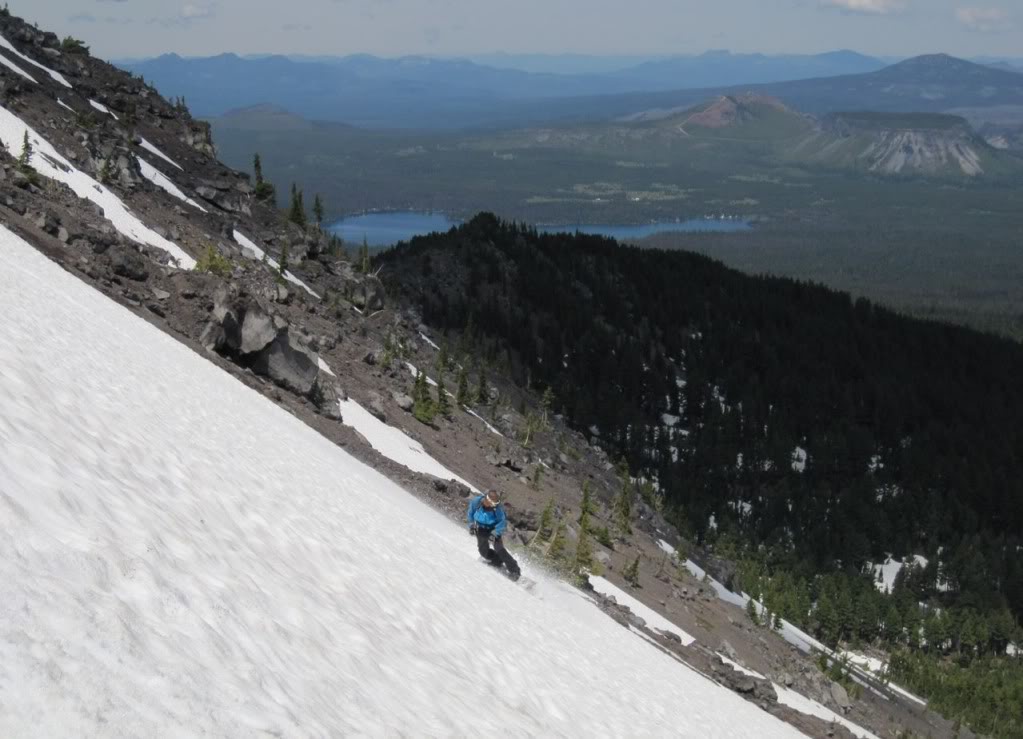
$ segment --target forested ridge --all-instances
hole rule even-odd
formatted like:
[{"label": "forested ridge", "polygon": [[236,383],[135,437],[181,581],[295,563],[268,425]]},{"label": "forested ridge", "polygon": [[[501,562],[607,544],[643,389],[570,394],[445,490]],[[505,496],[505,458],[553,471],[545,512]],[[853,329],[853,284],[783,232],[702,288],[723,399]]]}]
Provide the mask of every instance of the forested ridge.
[{"label": "forested ridge", "polygon": [[488,361],[505,367],[518,384],[553,388],[557,408],[577,427],[597,432],[608,450],[626,458],[634,474],[656,477],[668,508],[700,540],[712,534],[710,522],[752,544],[794,553],[805,571],[857,570],[890,554],[921,553],[934,562],[924,592],[987,612],[1009,606],[1018,617],[1023,611],[1023,569],[1019,557],[1023,522],[1023,346],[958,327],[911,319],[831,290],[786,279],[749,277],[696,254],[627,248],[607,239],[582,235],[545,235],[483,214],[451,233],[415,239],[378,257],[384,276],[420,307],[427,324],[468,339]]}]

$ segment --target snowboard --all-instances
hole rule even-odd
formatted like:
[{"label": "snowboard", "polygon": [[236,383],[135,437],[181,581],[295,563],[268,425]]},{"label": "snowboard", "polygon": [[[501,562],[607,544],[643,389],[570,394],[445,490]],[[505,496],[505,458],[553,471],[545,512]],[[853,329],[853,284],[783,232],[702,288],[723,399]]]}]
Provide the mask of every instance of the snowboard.
[{"label": "snowboard", "polygon": [[[485,565],[490,569],[510,580],[512,579],[508,570],[501,565],[497,565],[493,564],[487,559],[480,557],[479,562]],[[532,593],[538,582],[520,574],[520,578],[512,581]]]}]

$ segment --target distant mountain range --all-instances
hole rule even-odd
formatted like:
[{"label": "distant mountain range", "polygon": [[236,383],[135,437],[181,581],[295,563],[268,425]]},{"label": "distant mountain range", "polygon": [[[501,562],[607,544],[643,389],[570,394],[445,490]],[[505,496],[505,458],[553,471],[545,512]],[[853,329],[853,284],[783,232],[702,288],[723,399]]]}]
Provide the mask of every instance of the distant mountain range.
[{"label": "distant mountain range", "polygon": [[1019,106],[1023,111],[1023,73],[937,54],[917,57],[885,67],[879,60],[845,51],[804,57],[774,57],[717,53],[650,61],[603,75],[542,74],[480,65],[469,61],[413,57],[386,59],[363,55],[325,61],[295,61],[286,57],[244,58],[229,54],[208,58],[185,59],[174,55],[124,65],[126,69],[143,76],[170,97],[184,96],[194,114],[213,118],[231,110],[267,103],[280,106],[305,119],[341,122],[371,128],[465,129],[518,127],[562,121],[571,122],[669,115],[721,94],[740,95],[750,92],[775,97],[797,110],[817,114],[851,110],[894,112],[955,112],[965,114],[976,126],[995,119],[986,112],[998,108],[999,125],[1005,125],[1005,109]]},{"label": "distant mountain range", "polygon": [[504,124],[500,117],[516,118],[514,110],[523,101],[746,84],[867,72],[882,68],[884,62],[849,51],[822,54],[774,56],[712,52],[697,56],[650,60],[622,69],[610,69],[589,58],[569,57],[559,64],[549,60],[545,64],[554,69],[602,69],[601,73],[551,73],[484,65],[467,60],[412,57],[385,59],[363,54],[340,58],[244,57],[228,54],[204,58],[183,58],[172,54],[149,60],[122,62],[120,67],[142,76],[168,96],[185,96],[193,113],[210,118],[233,109],[264,103],[278,104],[308,119],[341,121],[363,126],[449,128]]}]

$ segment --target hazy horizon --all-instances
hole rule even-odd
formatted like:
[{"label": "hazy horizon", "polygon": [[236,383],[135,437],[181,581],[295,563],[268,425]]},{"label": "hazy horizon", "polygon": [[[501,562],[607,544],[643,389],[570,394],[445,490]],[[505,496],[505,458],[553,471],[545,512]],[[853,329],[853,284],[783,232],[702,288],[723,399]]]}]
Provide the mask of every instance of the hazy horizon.
[{"label": "hazy horizon", "polygon": [[98,56],[120,59],[155,57],[168,52],[188,56],[209,56],[221,53],[341,56],[363,53],[386,57],[413,55],[464,57],[492,55],[588,55],[604,57],[661,57],[727,49],[735,53],[810,54],[846,49],[877,57],[905,57],[940,52],[962,57],[987,56],[1018,57],[1023,46],[1023,13],[1005,0],[980,5],[956,0],[783,0],[768,7],[758,0],[724,0],[710,6],[697,0],[639,0],[627,6],[596,7],[582,0],[521,0],[513,5],[477,0],[300,0],[286,4],[259,0],[48,0],[42,8],[36,0],[12,0],[9,10],[49,31],[84,39]]}]

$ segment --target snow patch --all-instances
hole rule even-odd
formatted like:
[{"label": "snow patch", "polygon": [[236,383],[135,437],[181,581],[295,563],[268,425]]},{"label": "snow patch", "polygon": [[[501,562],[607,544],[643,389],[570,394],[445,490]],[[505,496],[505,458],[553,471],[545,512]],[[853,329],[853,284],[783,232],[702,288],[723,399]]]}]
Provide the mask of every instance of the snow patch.
[{"label": "snow patch", "polygon": [[193,269],[196,261],[174,243],[156,233],[135,216],[115,194],[86,174],[78,170],[47,141],[7,109],[0,106],[0,140],[14,156],[20,155],[26,130],[34,150],[30,164],[44,177],[66,183],[79,197],[87,199],[101,207],[105,216],[118,231],[134,241],[152,246],[167,252],[182,269]]},{"label": "snow patch", "polygon": [[160,171],[140,157],[137,157],[142,175],[153,184],[162,189],[183,202],[190,205],[204,213],[208,212],[204,207],[192,199],[187,197],[173,182]]},{"label": "snow patch", "polygon": [[646,622],[647,627],[660,631],[674,634],[680,638],[683,644],[687,646],[693,643],[695,639],[680,628],[662,616],[604,578],[599,576],[589,575],[589,582],[595,591],[605,596],[612,596],[618,604],[628,607],[632,613],[641,618]]},{"label": "snow patch", "polygon": [[182,167],[161,151],[154,145],[145,138],[141,138],[140,145],[143,148],[158,156],[173,166],[184,172]]},{"label": "snow patch", "polygon": [[77,112],[70,106],[58,97],[57,101],[59,105],[77,116]]},{"label": "snow patch", "polygon": [[429,345],[440,352],[440,347],[428,337],[425,333],[419,332],[420,337]]},{"label": "snow patch", "polygon": [[791,457],[791,466],[792,470],[799,473],[803,473],[805,471],[807,460],[807,451],[797,445],[793,451]]},{"label": "snow patch", "polygon": [[112,117],[116,120],[119,120],[118,116],[111,111],[108,107],[94,100],[90,99],[89,98],[89,102],[92,107],[100,112],[101,112]]},{"label": "snow patch", "polygon": [[2,64],[31,82],[35,84],[39,84],[36,80],[26,72],[14,63],[2,55],[0,55],[0,64]]},{"label": "snow patch", "polygon": [[664,552],[673,557],[676,553],[676,549],[671,544],[660,538],[657,542],[659,548]]},{"label": "snow patch", "polygon": [[[266,260],[272,269],[279,271],[280,267],[279,263],[265,253],[263,249],[256,245],[253,241],[237,230],[233,230],[233,236],[236,242],[243,247],[243,250],[247,250],[253,253],[253,258],[258,261],[263,260],[266,256]],[[286,271],[284,276],[286,280],[302,288],[316,299],[320,299],[319,295],[311,289],[303,282],[293,275],[290,271]]]},{"label": "snow patch", "polygon": [[678,416],[667,413],[663,413],[661,417],[662,423],[665,426],[670,428],[675,426],[680,422],[680,417]]},{"label": "snow patch", "polygon": [[445,467],[427,453],[421,443],[410,437],[402,431],[387,424],[374,416],[352,399],[340,401],[343,423],[353,428],[365,437],[371,446],[386,457],[416,472],[428,474],[443,480],[455,480],[477,493],[478,489],[470,483]]},{"label": "snow patch", "polygon": [[468,407],[463,407],[468,414],[475,417],[484,423],[486,427],[490,432],[503,438],[505,437],[498,429],[488,422],[480,415]]},{"label": "snow patch", "polygon": [[[0,47],[12,53],[21,59],[31,64],[45,72],[53,79],[71,90],[72,86],[62,75],[25,55],[16,49],[7,39],[0,35]],[[20,72],[24,75],[26,73]]]},{"label": "snow patch", "polygon": [[324,372],[333,377],[336,377],[336,375],[329,366],[322,358],[322,357],[317,356],[318,365],[319,369]]},{"label": "snow patch", "polygon": [[569,588],[536,575],[543,597],[534,597],[478,564],[474,545],[462,529],[211,363],[67,273],[4,228],[0,230],[5,265],[0,277],[0,470],[0,602],[5,603],[0,656],[4,701],[0,724],[2,736],[95,736],[113,733],[135,736],[203,736],[454,735],[462,734],[656,736],[676,735],[787,738],[799,733],[627,632]]},{"label": "snow patch", "polygon": [[778,696],[779,703],[802,713],[820,718],[826,721],[841,724],[860,739],[879,739],[876,735],[851,722],[815,701],[810,700],[797,692],[774,683],[774,687]]}]

